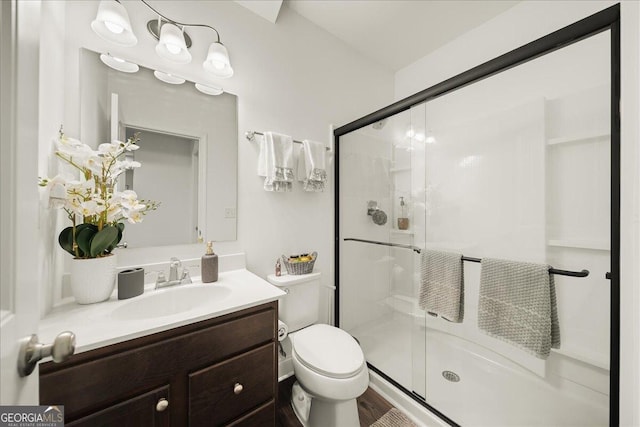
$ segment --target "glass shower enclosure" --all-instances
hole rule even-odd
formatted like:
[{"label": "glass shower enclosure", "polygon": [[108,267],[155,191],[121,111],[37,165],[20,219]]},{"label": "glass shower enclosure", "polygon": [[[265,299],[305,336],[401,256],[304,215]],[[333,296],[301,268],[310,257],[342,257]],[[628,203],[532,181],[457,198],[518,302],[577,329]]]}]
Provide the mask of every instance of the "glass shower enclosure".
[{"label": "glass shower enclosure", "polygon": [[[612,417],[610,399],[617,396],[617,365],[610,355],[617,354],[617,341],[610,347],[617,303],[610,283],[619,245],[618,216],[618,130],[612,127],[611,99],[617,97],[614,79],[617,35],[607,28],[589,36],[457,87],[449,88],[398,112],[338,134],[336,209],[337,320],[339,325],[359,341],[371,370],[453,425],[523,425],[532,426],[607,425]],[[561,344],[546,357],[536,356],[511,342],[479,328],[482,260],[490,258],[548,265],[556,299],[548,302],[557,309]],[[430,250],[461,254],[463,267],[461,321],[451,321],[418,303],[424,285],[423,252]]]}]

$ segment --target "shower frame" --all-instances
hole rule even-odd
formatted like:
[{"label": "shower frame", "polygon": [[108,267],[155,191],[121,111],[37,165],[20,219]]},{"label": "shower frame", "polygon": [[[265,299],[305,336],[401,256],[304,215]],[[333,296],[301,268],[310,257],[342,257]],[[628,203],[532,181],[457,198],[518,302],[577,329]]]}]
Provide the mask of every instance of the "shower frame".
[{"label": "shower frame", "polygon": [[[606,279],[610,280],[610,370],[609,393],[609,426],[619,426],[620,316],[620,125],[620,112],[619,107],[621,84],[620,53],[620,3],[612,6],[484,63],[340,127],[334,129],[335,145],[335,160],[334,265],[335,300],[334,307],[334,324],[340,327],[340,202],[339,185],[340,137],[353,131],[372,124],[409,109],[414,106],[420,104],[479,81],[602,32],[610,30],[610,68],[611,72],[610,89],[611,171],[610,192],[611,196],[610,219],[610,234],[611,238],[610,257],[610,272],[606,274]],[[452,425],[458,425],[436,408],[430,405],[418,395],[406,388],[368,362],[368,367],[421,405]]]}]

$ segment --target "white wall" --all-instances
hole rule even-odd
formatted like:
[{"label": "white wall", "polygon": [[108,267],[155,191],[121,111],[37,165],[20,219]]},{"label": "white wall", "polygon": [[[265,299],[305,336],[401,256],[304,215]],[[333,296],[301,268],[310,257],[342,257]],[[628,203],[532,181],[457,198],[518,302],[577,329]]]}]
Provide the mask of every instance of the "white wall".
[{"label": "white wall", "polygon": [[[225,253],[241,250],[246,252],[248,269],[263,277],[272,272],[277,257],[283,254],[317,251],[319,255],[315,270],[323,272],[322,281],[328,285],[333,283],[333,207],[332,178],[328,190],[323,193],[304,193],[297,183],[292,193],[266,193],[262,186],[263,179],[256,175],[258,146],[243,138],[246,130],[264,131],[271,130],[289,134],[298,140],[311,139],[329,143],[329,124],[341,125],[391,103],[393,94],[393,75],[350,49],[340,41],[284,6],[275,25],[232,2],[195,1],[161,2],[156,5],[163,13],[182,21],[204,23],[215,26],[229,51],[235,75],[226,81],[209,78],[201,68],[208,45],[213,39],[213,32],[205,29],[188,29],[194,43],[192,50],[193,62],[185,66],[174,66],[160,59],[154,52],[155,42],[145,30],[146,21],[154,17],[141,2],[124,1],[139,41],[134,48],[123,48],[105,42],[91,31],[89,24],[95,17],[97,5],[94,1],[68,1],[66,21],[74,23],[67,33],[69,49],[65,52],[66,74],[65,128],[71,133],[79,129],[79,111],[76,104],[78,56],[74,49],[82,47],[123,57],[144,66],[180,75],[188,79],[223,86],[225,90],[238,96],[238,242],[218,244],[216,252]],[[167,261],[171,256],[198,257],[204,252],[200,246],[175,248],[171,251],[153,251],[157,261]],[[144,259],[146,255],[127,250],[119,252],[119,262],[134,262]],[[322,312],[328,313],[330,292],[326,292]]]},{"label": "white wall", "polygon": [[[638,288],[639,271],[637,263],[640,238],[638,230],[639,217],[638,198],[638,149],[637,144],[639,131],[638,88],[639,45],[638,28],[640,21],[639,4],[630,0],[622,3],[622,160],[621,240],[621,317],[622,321],[621,352],[621,369],[620,424],[624,426],[640,426],[640,415],[637,403],[640,399],[639,385],[640,379],[640,363],[638,337],[640,333],[638,314],[640,308]],[[395,78],[395,99],[401,99],[480,64],[610,6],[615,2],[590,1],[525,1],[396,73]]]}]

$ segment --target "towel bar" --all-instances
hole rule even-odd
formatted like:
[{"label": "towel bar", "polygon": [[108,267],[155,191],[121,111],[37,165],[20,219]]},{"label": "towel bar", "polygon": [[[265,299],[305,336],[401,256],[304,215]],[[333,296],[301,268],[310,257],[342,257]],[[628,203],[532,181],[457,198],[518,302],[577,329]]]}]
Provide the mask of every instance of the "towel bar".
[{"label": "towel bar", "polygon": [[[353,238],[344,238],[343,241],[353,241],[372,244],[410,249],[417,253],[421,253],[421,249],[417,247],[409,245],[392,243],[369,240]],[[552,267],[548,269],[550,274],[567,276],[574,277],[586,277],[589,275],[589,271],[585,269],[580,271],[576,271],[556,269]],[[462,256],[462,260],[465,261],[480,263],[482,258],[476,258],[472,257]]]},{"label": "towel bar", "polygon": [[[256,131],[246,131],[245,134],[246,139],[252,142],[254,141],[255,137],[255,135],[264,135],[264,133]],[[293,139],[294,144],[295,143],[301,144],[304,142]],[[326,152],[327,151],[331,150],[330,149],[329,147],[325,147]]]}]

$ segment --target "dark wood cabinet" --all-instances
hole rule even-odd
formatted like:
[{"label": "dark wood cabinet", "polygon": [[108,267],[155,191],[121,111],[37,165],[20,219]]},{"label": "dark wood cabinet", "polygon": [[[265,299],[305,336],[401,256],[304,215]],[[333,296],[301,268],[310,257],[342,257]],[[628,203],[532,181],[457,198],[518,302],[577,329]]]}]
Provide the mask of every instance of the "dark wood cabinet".
[{"label": "dark wood cabinet", "polygon": [[74,355],[68,361],[58,364],[47,362],[40,366],[40,402],[44,405],[55,404],[64,405],[66,426],[168,426],[185,427],[233,425],[274,425],[277,391],[277,302],[272,302],[234,313]]},{"label": "dark wood cabinet", "polygon": [[[169,389],[169,385],[126,400],[72,422],[64,423],[68,427],[102,427],[115,426],[128,427],[149,426],[166,427],[170,426],[170,407],[167,405],[170,400]],[[162,402],[163,398],[166,403]]]}]

